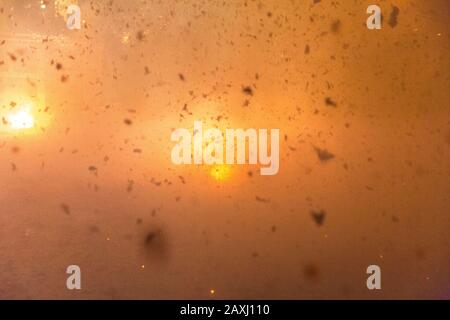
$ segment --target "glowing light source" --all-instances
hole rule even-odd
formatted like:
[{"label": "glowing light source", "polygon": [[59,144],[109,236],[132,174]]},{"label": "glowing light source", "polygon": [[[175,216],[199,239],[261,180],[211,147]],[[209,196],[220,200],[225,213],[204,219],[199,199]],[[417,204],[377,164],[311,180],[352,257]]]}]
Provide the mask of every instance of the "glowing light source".
[{"label": "glowing light source", "polygon": [[31,113],[30,112],[31,107],[27,105],[21,108],[20,108],[16,111],[9,113],[6,117],[7,122],[12,129],[25,129],[32,128],[34,125],[34,119]]},{"label": "glowing light source", "polygon": [[123,34],[121,38],[121,42],[124,44],[128,44],[130,40],[130,34],[128,33],[124,33],[126,34]]},{"label": "glowing light source", "polygon": [[216,165],[212,167],[210,171],[210,175],[216,179],[218,181],[223,181],[229,178],[231,173],[231,169],[229,165],[221,164],[223,165]]}]

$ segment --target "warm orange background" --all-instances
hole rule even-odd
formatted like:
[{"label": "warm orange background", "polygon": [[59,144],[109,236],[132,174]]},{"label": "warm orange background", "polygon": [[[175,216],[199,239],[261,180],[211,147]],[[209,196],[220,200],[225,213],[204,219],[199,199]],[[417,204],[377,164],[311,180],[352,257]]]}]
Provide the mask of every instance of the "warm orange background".
[{"label": "warm orange background", "polygon": [[[349,1],[124,1],[78,1],[84,22],[81,30],[69,31],[52,1],[41,2],[0,0],[0,116],[10,112],[12,102],[31,101],[34,106],[35,128],[15,131],[0,122],[0,298],[218,298],[289,299],[312,298],[449,298],[450,282],[450,71],[450,5],[447,0]],[[280,172],[275,176],[259,176],[258,166],[233,166],[221,180],[207,167],[172,165],[170,133],[176,127],[192,127],[194,120],[202,120],[205,126],[225,128],[280,128]],[[365,27],[367,5],[378,3],[383,11],[383,30],[370,31]],[[82,271],[82,291],[68,291],[65,286],[67,265],[78,264]],[[366,268],[373,263],[382,268],[382,291],[369,291],[366,287]],[[325,149],[336,157],[321,162],[315,148]],[[316,223],[310,211],[326,211],[322,226]],[[400,10],[395,25],[390,17],[394,5]],[[251,86],[254,95],[244,94],[242,87]],[[70,1],[57,1],[60,8]]]}]

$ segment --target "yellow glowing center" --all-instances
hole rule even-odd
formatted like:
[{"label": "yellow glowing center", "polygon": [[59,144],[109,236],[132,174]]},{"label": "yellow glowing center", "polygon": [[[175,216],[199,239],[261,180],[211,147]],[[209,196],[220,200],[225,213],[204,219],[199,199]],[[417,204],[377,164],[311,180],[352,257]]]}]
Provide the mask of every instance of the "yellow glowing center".
[{"label": "yellow glowing center", "polygon": [[16,129],[21,129],[32,128],[34,125],[34,121],[33,116],[28,112],[23,110],[15,113],[10,114],[7,116],[7,120],[11,128]]},{"label": "yellow glowing center", "polygon": [[211,168],[210,175],[214,177],[217,181],[222,181],[227,179],[228,178],[229,178],[231,171],[230,166],[226,165],[216,165]]}]

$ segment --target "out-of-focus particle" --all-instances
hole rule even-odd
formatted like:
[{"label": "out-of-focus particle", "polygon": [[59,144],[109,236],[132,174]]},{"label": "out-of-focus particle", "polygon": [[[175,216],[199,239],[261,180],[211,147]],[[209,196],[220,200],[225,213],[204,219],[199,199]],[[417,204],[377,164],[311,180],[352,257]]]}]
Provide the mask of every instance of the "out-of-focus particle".
[{"label": "out-of-focus particle", "polygon": [[303,273],[305,277],[309,280],[313,280],[314,281],[318,280],[319,274],[319,269],[316,265],[310,264],[308,264],[303,267]]},{"label": "out-of-focus particle", "polygon": [[133,190],[134,182],[133,180],[128,180],[127,191],[129,193]]},{"label": "out-of-focus particle", "polygon": [[319,147],[314,147],[314,151],[315,150],[317,155],[319,159],[319,160],[324,162],[332,159],[335,157],[332,153],[325,149],[317,148]]},{"label": "out-of-focus particle", "polygon": [[68,205],[64,203],[61,203],[60,208],[61,206],[61,208],[65,214],[70,215],[70,209]]},{"label": "out-of-focus particle", "polygon": [[326,97],[325,102],[326,105],[329,106],[333,107],[337,107],[337,103],[329,97]]},{"label": "out-of-focus particle", "polygon": [[335,33],[338,33],[340,31],[341,25],[341,21],[339,20],[337,20],[333,22],[331,26],[331,31]]},{"label": "out-of-focus particle", "polygon": [[305,47],[304,54],[307,55],[310,53],[310,46],[307,44]]},{"label": "out-of-focus particle", "polygon": [[136,36],[137,40],[142,41],[146,40],[145,39],[145,35],[144,31],[141,30],[137,32]]},{"label": "out-of-focus particle", "polygon": [[253,94],[253,89],[249,86],[243,86],[242,88],[242,92],[247,95],[252,96]]},{"label": "out-of-focus particle", "polygon": [[256,201],[264,203],[266,203],[270,202],[270,199],[266,198],[258,197],[260,196],[255,196]]},{"label": "out-of-focus particle", "polygon": [[326,216],[326,212],[324,210],[316,211],[312,210],[311,213],[311,215],[314,221],[318,226],[322,226],[324,222]]},{"label": "out-of-focus particle", "polygon": [[95,225],[89,227],[89,231],[92,233],[99,233],[100,231],[99,227]]},{"label": "out-of-focus particle", "polygon": [[10,53],[8,53],[8,55],[12,61],[16,61],[17,59],[17,58],[14,54]]},{"label": "out-of-focus particle", "polygon": [[399,8],[395,6],[393,6],[389,19],[389,21],[388,23],[391,28],[393,28],[397,26],[398,20],[398,16],[400,12]]}]

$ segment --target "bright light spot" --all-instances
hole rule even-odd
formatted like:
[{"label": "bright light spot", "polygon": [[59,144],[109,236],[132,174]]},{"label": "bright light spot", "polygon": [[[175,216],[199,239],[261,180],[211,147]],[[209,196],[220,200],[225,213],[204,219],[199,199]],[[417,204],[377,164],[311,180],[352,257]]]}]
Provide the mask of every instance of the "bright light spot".
[{"label": "bright light spot", "polygon": [[213,289],[211,289],[210,292],[211,295],[214,295],[215,294],[215,290]]},{"label": "bright light spot", "polygon": [[210,175],[216,179],[218,181],[223,181],[229,178],[231,173],[231,169],[229,165],[225,165],[223,164],[221,165],[217,165],[213,166],[210,172]]},{"label": "bright light spot", "polygon": [[122,45],[123,44],[128,44],[130,40],[130,34],[128,33],[124,33],[121,38]]},{"label": "bright light spot", "polygon": [[13,112],[7,115],[6,119],[9,125],[12,129],[25,129],[32,128],[34,125],[34,121],[33,117],[28,109],[30,108],[24,108],[17,111],[18,112]]}]

